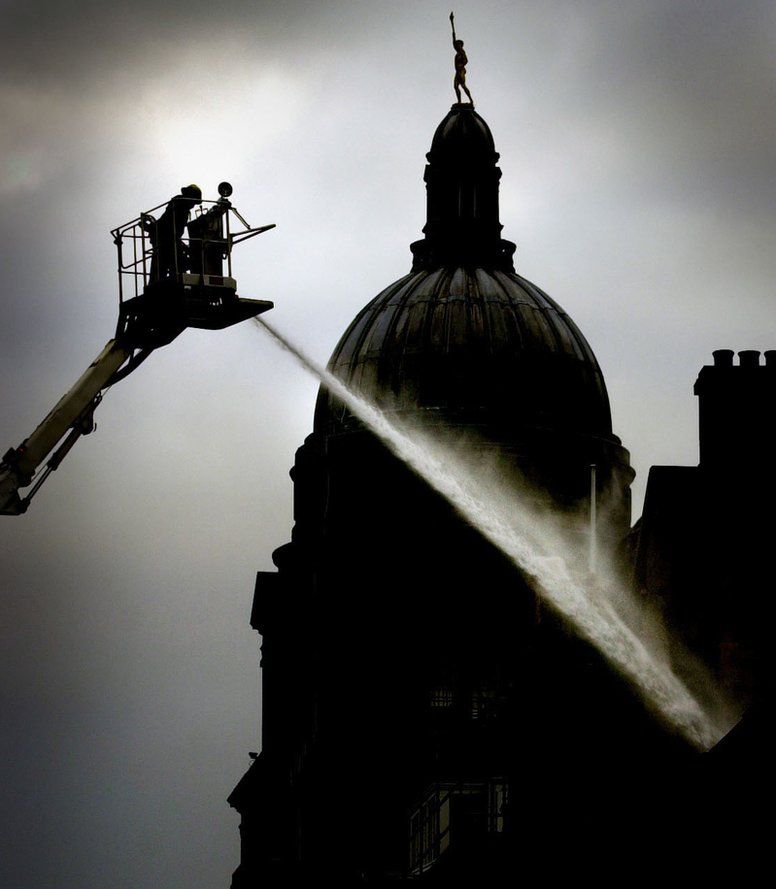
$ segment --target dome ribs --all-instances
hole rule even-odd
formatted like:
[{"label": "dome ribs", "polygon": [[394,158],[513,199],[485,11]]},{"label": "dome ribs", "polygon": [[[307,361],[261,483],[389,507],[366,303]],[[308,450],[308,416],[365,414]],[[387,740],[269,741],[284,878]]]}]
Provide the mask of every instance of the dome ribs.
[{"label": "dome ribs", "polygon": [[399,306],[399,310],[395,316],[393,324],[388,328],[383,346],[383,350],[396,356],[395,360],[388,362],[378,377],[383,385],[389,387],[394,396],[399,397],[403,372],[403,357],[407,351],[407,340],[411,310],[410,302],[413,298],[417,298],[418,292],[434,285],[435,281],[443,274],[442,269],[432,273],[424,272],[418,273],[412,285],[406,289],[402,296]]},{"label": "dome ribs", "polygon": [[417,278],[422,276],[415,275],[409,280],[405,282],[395,295],[390,288],[380,301],[374,320],[370,327],[366,330],[358,348],[358,360],[365,360],[378,357],[386,342],[388,332],[394,324],[397,316],[406,300],[407,294],[413,291],[418,284]]},{"label": "dome ribs", "polygon": [[[501,272],[495,271],[491,276],[498,299],[499,310],[498,314],[501,328],[503,332],[501,342],[494,340],[493,347],[496,354],[508,350],[522,351],[530,348],[530,330],[521,314],[519,305],[528,300],[520,299],[520,293],[514,293],[516,282],[509,276]],[[492,320],[495,320],[495,315],[491,314]]]},{"label": "dome ribs", "polygon": [[600,373],[600,369],[596,358],[592,350],[584,336],[573,320],[569,315],[564,314],[564,318],[566,325],[573,336],[576,344],[583,354],[585,361],[595,366],[596,370]]},{"label": "dome ribs", "polygon": [[494,354],[494,341],[493,320],[489,308],[489,302],[498,301],[498,297],[489,292],[489,285],[490,277],[482,268],[477,268],[474,273],[476,278],[478,299],[481,316],[481,328],[482,338],[484,345],[484,349],[490,357]]},{"label": "dome ribs", "polygon": [[517,274],[513,275],[519,282],[523,290],[532,297],[536,313],[535,318],[538,324],[543,330],[545,337],[549,334],[560,351],[576,357],[576,351],[573,344],[575,339],[569,336],[561,319],[567,316],[563,309],[553,300],[539,288]]},{"label": "dome ribs", "polygon": [[[335,372],[355,389],[375,399],[380,406],[412,417],[435,412],[440,419],[513,430],[532,428],[583,434],[613,439],[607,393],[598,364],[583,335],[564,310],[530,282],[511,272],[458,266],[411,273],[384,290],[356,319],[335,353]],[[343,425],[332,415],[333,428]]]},{"label": "dome ribs", "polygon": [[491,354],[491,348],[486,335],[484,303],[480,288],[480,278],[475,274],[467,279],[468,293],[468,298],[466,302],[467,320],[466,345],[475,353],[478,360],[482,360],[483,357]]},{"label": "dome ribs", "polygon": [[[328,364],[329,371],[336,372],[338,368],[347,367],[352,367],[353,363],[359,360],[361,348],[363,342],[375,320],[375,310],[385,298],[388,293],[398,286],[400,288],[408,280],[414,276],[410,273],[382,291],[359,312],[337,345]],[[351,379],[345,379],[340,376],[342,380],[350,385]]]}]

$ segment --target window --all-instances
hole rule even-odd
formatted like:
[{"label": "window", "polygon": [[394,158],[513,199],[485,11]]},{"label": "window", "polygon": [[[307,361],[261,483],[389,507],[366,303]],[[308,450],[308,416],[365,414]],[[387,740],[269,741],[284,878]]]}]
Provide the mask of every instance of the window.
[{"label": "window", "polygon": [[429,869],[450,844],[450,802],[451,796],[449,788],[442,785],[434,785],[433,789],[427,791],[424,800],[410,816],[410,870],[412,874],[418,875]]},{"label": "window", "polygon": [[489,794],[488,807],[488,831],[492,833],[504,833],[504,818],[505,808],[508,801],[508,785],[503,781],[494,781],[489,784],[488,790]]},{"label": "window", "polygon": [[424,793],[421,803],[411,812],[409,822],[409,839],[410,875],[418,876],[427,871],[452,844],[465,843],[469,838],[488,833],[503,833],[505,825],[504,817],[508,796],[508,787],[503,778],[494,778],[486,781],[466,782],[439,782],[429,786]]},{"label": "window", "polygon": [[430,694],[430,704],[432,709],[447,709],[453,706],[453,692],[451,688],[440,687],[432,690]]},{"label": "window", "polygon": [[495,690],[487,688],[481,688],[472,693],[471,704],[471,718],[474,720],[487,720],[496,718],[499,700]]}]

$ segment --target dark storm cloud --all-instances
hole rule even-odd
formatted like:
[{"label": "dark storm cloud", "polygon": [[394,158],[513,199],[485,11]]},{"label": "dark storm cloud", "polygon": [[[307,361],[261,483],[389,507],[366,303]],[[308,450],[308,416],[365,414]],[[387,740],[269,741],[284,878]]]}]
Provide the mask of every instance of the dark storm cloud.
[{"label": "dark storm cloud", "polygon": [[[287,35],[305,4],[289,1],[282,4],[222,0],[217,4],[204,0],[185,2],[151,2],[144,0],[104,3],[99,0],[81,0],[74,4],[17,0],[6,5],[4,24],[6,43],[0,67],[4,74],[34,83],[56,79],[78,81],[90,78],[104,70],[129,67],[151,49],[167,49],[169,66],[175,66],[175,49],[193,40],[202,43],[203,52],[207,47],[207,39],[242,25],[257,26],[257,21],[261,23],[260,37],[275,40]],[[315,6],[308,14],[315,17]]]},{"label": "dark storm cloud", "polygon": [[[156,2],[144,0],[105,3],[100,0],[79,0],[74,4],[11,0],[4,14],[4,51],[0,69],[6,78],[31,84],[50,81],[84,83],[102,74],[132,72],[133,76],[161,74],[176,67],[178,51],[185,46],[200,48],[204,62],[212,44],[226,33],[239,33],[252,41],[270,58],[290,53],[301,58],[306,53],[347,43],[356,33],[364,44],[377,35],[353,27],[354,20],[368,21],[375,17],[388,19],[382,26],[392,30],[401,28],[401,11],[393,16],[390,5],[342,2],[311,2],[307,0],[219,0],[192,0],[188,2]],[[152,66],[145,70],[134,69],[136,64]]]}]

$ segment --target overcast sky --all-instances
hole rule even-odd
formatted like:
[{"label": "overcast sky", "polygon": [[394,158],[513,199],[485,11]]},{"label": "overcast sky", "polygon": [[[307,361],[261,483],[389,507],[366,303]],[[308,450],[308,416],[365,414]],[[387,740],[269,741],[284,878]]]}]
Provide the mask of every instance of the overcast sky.
[{"label": "overcast sky", "polygon": [[[237,818],[224,801],[259,745],[258,638],[248,625],[254,574],[290,535],[293,452],[310,430],[316,385],[251,324],[220,333],[188,332],[109,393],[97,414],[98,432],[80,443],[23,517],[0,521],[3,842],[0,882],[4,889],[225,888],[239,859]],[[4,2],[0,89],[0,252],[3,314],[0,323],[0,451],[20,443],[114,332],[117,292],[111,229],[195,181],[211,196],[223,178],[235,184],[233,201],[253,225],[275,222],[278,228],[238,248],[234,265],[242,296],[274,299],[273,323],[323,362],[358,309],[410,266],[409,248],[424,223],[423,164],[434,129],[454,99],[447,2],[236,2]],[[776,5],[771,2],[695,0],[526,0],[458,4],[456,22],[469,56],[469,85],[502,154],[501,216],[506,237],[517,242],[516,269],[550,293],[578,322],[599,358],[608,383],[617,433],[633,454],[638,510],[649,465],[697,463],[697,415],[691,385],[714,348],[776,348],[773,282],[776,278]]]}]

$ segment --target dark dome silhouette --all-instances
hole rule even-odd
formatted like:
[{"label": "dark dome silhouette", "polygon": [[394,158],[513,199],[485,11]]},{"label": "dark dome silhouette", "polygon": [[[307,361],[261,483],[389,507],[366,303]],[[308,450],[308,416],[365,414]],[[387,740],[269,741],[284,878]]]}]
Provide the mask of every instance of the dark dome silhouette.
[{"label": "dark dome silhouette", "polygon": [[[628,486],[633,476],[627,452],[612,431],[610,407],[602,372],[588,343],[569,315],[538,287],[514,272],[514,244],[501,237],[498,196],[501,174],[492,134],[486,122],[467,104],[455,104],[436,129],[424,174],[427,193],[427,217],[423,239],[412,244],[413,270],[386,288],[358,314],[335,348],[328,367],[338,378],[385,410],[398,413],[405,422],[472,431],[483,445],[494,444],[540,487],[552,492],[560,503],[575,504],[587,497],[589,465],[597,464],[602,490],[619,491],[623,524],[629,514]],[[315,432],[327,438],[357,432],[361,425],[322,388],[316,409]]]},{"label": "dark dome silhouette", "polygon": [[403,412],[434,411],[448,421],[507,428],[526,426],[611,437],[610,410],[604,380],[591,348],[569,315],[543,291],[515,273],[494,269],[443,268],[411,273],[389,286],[358,314],[336,348],[328,366],[343,382],[376,400],[381,406]]},{"label": "dark dome silhouette", "polygon": [[[500,173],[493,137],[487,123],[467,104],[454,105],[435,131],[424,177],[427,188],[427,219],[423,239],[412,244],[413,271],[389,286],[358,314],[336,347],[328,366],[340,379],[387,409],[421,419],[472,427],[507,444],[524,430],[601,438],[619,446],[612,433],[610,409],[603,376],[591,348],[569,315],[541,289],[514,272],[514,244],[501,238],[498,204]],[[322,390],[316,414],[316,430],[330,435],[353,425],[349,417]]]},{"label": "dark dome silhouette", "polygon": [[435,131],[429,153],[429,161],[443,161],[447,156],[457,163],[462,153],[469,155],[480,154],[493,163],[497,162],[498,158],[492,133],[486,121],[467,104],[454,106]]}]

